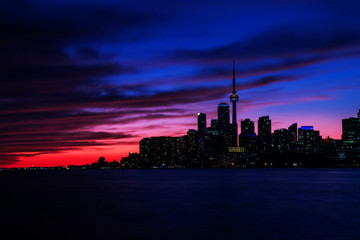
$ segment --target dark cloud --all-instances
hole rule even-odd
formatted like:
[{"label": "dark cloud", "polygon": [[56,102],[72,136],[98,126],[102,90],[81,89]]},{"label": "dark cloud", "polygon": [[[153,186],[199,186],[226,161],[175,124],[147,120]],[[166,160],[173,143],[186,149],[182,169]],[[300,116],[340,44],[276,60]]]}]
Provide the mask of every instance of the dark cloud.
[{"label": "dark cloud", "polygon": [[72,98],[71,95],[75,96],[79,92],[91,95],[112,90],[111,88],[107,88],[107,85],[101,82],[101,78],[103,77],[115,75],[120,75],[125,73],[134,72],[134,70],[130,68],[121,66],[114,63],[105,63],[107,64],[85,65],[49,66],[39,67],[24,67],[20,70],[17,69],[0,71],[0,75],[2,79],[2,87],[0,90],[1,98],[20,98],[20,99],[28,97],[32,99],[35,99],[39,97],[45,97],[50,101],[56,100],[60,97],[68,97]]},{"label": "dark cloud", "polygon": [[182,60],[193,60],[212,61],[216,62],[220,59],[231,59],[235,57],[238,59],[248,60],[257,59],[264,59],[272,57],[276,57],[283,58],[300,56],[304,54],[316,54],[321,52],[325,52],[338,49],[360,46],[360,35],[359,31],[347,30],[332,32],[334,31],[318,31],[310,27],[305,31],[299,31],[299,29],[292,28],[292,29],[287,28],[273,29],[270,31],[264,32],[254,37],[218,47],[202,50],[180,49],[174,52],[170,57],[170,59]]},{"label": "dark cloud", "polygon": [[146,119],[146,116],[158,116],[159,118],[161,112],[183,114],[183,109],[165,108],[163,109],[158,109],[150,110],[142,109],[122,111],[115,111],[107,112],[101,111],[97,112],[75,111],[57,111],[31,112],[25,112],[6,114],[0,114],[0,133],[4,136],[8,134],[19,134],[44,133],[58,131],[61,135],[61,131],[74,131],[85,126],[89,127],[98,125],[99,124],[115,124],[129,116],[136,116],[139,120]]},{"label": "dark cloud", "polygon": [[131,67],[122,65],[112,60],[116,55],[103,54],[98,50],[99,45],[111,42],[120,42],[124,40],[128,41],[128,37],[137,29],[146,29],[158,18],[143,12],[132,11],[120,5],[108,6],[94,3],[82,4],[65,2],[61,5],[61,2],[41,5],[35,1],[11,1],[11,3],[2,3],[0,10],[0,21],[2,29],[2,37],[0,47],[1,54],[0,59],[0,76],[2,83],[0,90],[0,98],[11,99],[28,97],[33,100],[40,94],[47,97],[51,101],[60,97],[77,93],[80,88],[87,88],[87,93],[111,91],[103,85],[103,89],[95,89],[99,87],[98,81],[106,77],[137,72]]},{"label": "dark cloud", "polygon": [[[245,68],[242,63],[237,63],[237,69],[236,76],[238,79],[238,83],[242,84],[244,77],[258,76],[272,74],[279,74],[278,72],[304,67],[324,61],[326,58],[319,56],[313,56],[300,59],[286,59],[278,61],[275,63],[266,63],[258,65],[252,66],[247,65]],[[225,79],[229,79],[231,72],[231,66],[224,67],[216,66],[215,67],[209,66],[199,68],[199,69],[196,73],[184,80],[184,82],[201,82],[218,81],[222,81]],[[296,77],[293,76],[284,76],[292,79]],[[283,76],[278,75],[278,77],[284,78]],[[356,52],[352,52],[351,54],[356,54]]]},{"label": "dark cloud", "polygon": [[[201,87],[193,89],[184,89],[156,92],[148,96],[132,96],[121,95],[121,91],[107,92],[103,90],[107,87],[100,86],[96,89],[92,89],[93,92],[83,91],[79,90],[75,93],[58,93],[54,95],[55,97],[47,99],[46,96],[38,95],[28,101],[3,101],[1,105],[3,109],[2,117],[6,119],[10,116],[5,114],[12,114],[20,119],[24,119],[21,113],[25,112],[34,117],[39,116],[46,116],[50,117],[57,114],[63,117],[86,117],[90,118],[97,117],[99,114],[82,112],[81,109],[86,108],[109,108],[109,107],[121,109],[127,108],[142,109],[152,107],[167,107],[181,103],[182,104],[207,101],[222,98],[225,94],[229,92],[229,87],[211,88]],[[293,76],[266,76],[253,81],[238,84],[238,90],[260,87],[278,82],[291,81],[299,79]],[[110,114],[113,118],[115,115],[120,116],[125,112],[115,111],[111,113],[104,112],[100,114],[107,118]],[[107,86],[110,90],[114,87]],[[129,111],[124,114],[132,114]]]},{"label": "dark cloud", "polygon": [[[21,142],[28,142],[41,141],[46,142],[50,139],[54,141],[70,141],[93,140],[98,140],[119,139],[133,137],[132,135],[128,134],[121,133],[103,132],[80,131],[70,132],[51,132],[47,131],[47,132],[28,133],[24,132],[18,132],[16,135],[12,134],[3,134],[0,142],[12,143]],[[20,140],[18,135],[21,135],[21,140]]]},{"label": "dark cloud", "polygon": [[290,76],[266,76],[254,81],[248,83],[240,84],[240,90],[253,88],[265,86],[272,84],[274,84],[280,82],[287,82],[299,80],[299,78],[298,77]]},{"label": "dark cloud", "polygon": [[28,47],[32,45],[38,46],[51,44],[64,45],[84,42],[117,41],[127,39],[128,35],[133,32],[134,28],[139,29],[145,29],[155,22],[159,20],[157,15],[152,15],[148,12],[144,11],[131,10],[126,6],[122,6],[120,3],[111,5],[91,3],[84,4],[64,2],[59,2],[51,4],[42,4],[35,1],[22,1],[21,5],[11,3],[3,5],[0,11],[1,15],[0,19],[2,23],[4,36],[2,40],[6,43],[15,45],[20,43],[24,47]]},{"label": "dark cloud", "polygon": [[146,120],[163,119],[169,119],[174,118],[185,117],[194,116],[191,114],[179,114],[175,115],[163,114],[146,114],[148,115],[143,115],[135,117],[126,118],[118,121],[118,123],[123,124],[131,122],[133,123],[134,122],[142,120]]}]

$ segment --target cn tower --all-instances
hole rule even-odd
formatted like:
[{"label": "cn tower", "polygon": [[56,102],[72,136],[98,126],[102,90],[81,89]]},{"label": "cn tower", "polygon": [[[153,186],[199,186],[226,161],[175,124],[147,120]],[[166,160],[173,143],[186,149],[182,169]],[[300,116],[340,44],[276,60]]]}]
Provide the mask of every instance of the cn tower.
[{"label": "cn tower", "polygon": [[236,95],[235,84],[235,60],[233,60],[233,79],[232,77],[233,83],[233,89],[232,93],[230,97],[230,101],[232,102],[232,108],[233,106],[232,113],[232,124],[237,125],[236,108],[236,103],[238,102],[239,98],[237,94]]}]

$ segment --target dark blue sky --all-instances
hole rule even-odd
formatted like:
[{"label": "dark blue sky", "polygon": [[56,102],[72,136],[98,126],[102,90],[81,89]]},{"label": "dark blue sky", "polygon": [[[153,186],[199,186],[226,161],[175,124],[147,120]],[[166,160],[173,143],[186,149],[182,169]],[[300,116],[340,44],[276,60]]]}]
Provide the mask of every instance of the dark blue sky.
[{"label": "dark blue sky", "polygon": [[231,91],[232,59],[236,60],[237,87],[240,100],[238,104],[238,119],[250,118],[255,121],[261,116],[268,114],[273,121],[273,129],[284,128],[295,122],[300,125],[313,125],[325,137],[341,138],[341,119],[355,115],[360,107],[360,26],[360,1],[162,1],[19,1],[0,2],[0,16],[2,29],[1,54],[0,122],[2,149],[0,153],[0,162],[7,166],[13,165],[24,166],[35,163],[42,165],[67,164],[83,157],[91,162],[100,155],[118,160],[129,151],[137,151],[138,142],[142,137],[164,135],[181,136],[190,128],[196,128],[196,112],[207,112],[208,121],[216,116],[218,102],[227,102]]}]

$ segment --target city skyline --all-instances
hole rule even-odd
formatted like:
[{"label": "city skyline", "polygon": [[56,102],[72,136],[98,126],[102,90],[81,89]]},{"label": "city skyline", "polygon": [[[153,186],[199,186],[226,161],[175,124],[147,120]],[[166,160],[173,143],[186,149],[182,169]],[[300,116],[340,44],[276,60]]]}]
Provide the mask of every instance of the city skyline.
[{"label": "city skyline", "polygon": [[341,139],[342,119],[356,116],[360,103],[359,89],[360,37],[357,24],[360,20],[357,10],[360,3],[353,1],[346,3],[338,1],[278,1],[272,4],[265,1],[235,1],[227,4],[209,0],[205,3],[155,1],[150,3],[146,1],[92,1],[86,4],[79,1],[23,1],[1,3],[2,24],[5,28],[2,49],[0,113],[1,144],[0,167],[47,166],[91,163],[101,155],[111,160],[119,160],[130,152],[137,152],[140,138],[155,136],[181,136],[189,129],[197,129],[196,113],[205,112],[207,117],[206,125],[210,127],[211,119],[217,118],[217,105],[224,102],[230,104],[229,97],[234,91],[231,81],[233,67],[230,63],[235,60],[236,73],[237,115],[238,134],[240,132],[240,121],[250,118],[256,125],[259,117],[269,115],[272,121],[272,133],[275,129],[286,128],[295,122],[300,126],[313,125],[322,136]]},{"label": "city skyline", "polygon": [[[233,103],[232,113],[227,103],[218,103],[218,118],[211,119],[211,123],[208,128],[207,123],[206,113],[197,113],[197,129],[188,129],[187,134],[180,136],[159,136],[145,137],[139,141],[138,152],[129,152],[128,156],[122,157],[121,161],[105,161],[105,157],[100,157],[98,161],[79,165],[69,164],[67,168],[63,166],[30,166],[24,167],[30,169],[64,169],[84,169],[139,168],[158,168],[231,167],[271,167],[275,160],[275,167],[288,167],[317,166],[319,160],[323,167],[352,166],[358,166],[360,135],[360,108],[356,117],[350,117],[342,120],[342,139],[322,138],[319,131],[312,126],[302,126],[298,128],[298,123],[293,123],[287,128],[273,129],[269,115],[259,117],[255,128],[255,122],[248,119],[240,120],[240,133],[238,133],[238,125],[230,121],[230,116],[235,120],[236,107]],[[261,154],[277,156],[266,160],[262,159]],[[299,156],[310,157],[310,161],[298,160]],[[229,100],[232,102],[234,90]],[[252,162],[255,155],[257,160]],[[335,158],[338,162],[333,165]],[[286,158],[284,162],[283,155]]]}]

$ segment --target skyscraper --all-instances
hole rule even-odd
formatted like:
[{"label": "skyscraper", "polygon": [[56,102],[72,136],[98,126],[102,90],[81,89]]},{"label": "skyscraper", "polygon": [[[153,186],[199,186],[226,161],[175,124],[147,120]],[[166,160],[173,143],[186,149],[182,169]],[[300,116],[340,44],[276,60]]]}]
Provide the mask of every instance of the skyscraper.
[{"label": "skyscraper", "polygon": [[290,150],[292,151],[296,151],[297,149],[297,140],[298,136],[297,132],[298,130],[297,123],[295,123],[288,127],[288,129],[290,137]]},{"label": "skyscraper", "polygon": [[231,146],[233,147],[237,146],[237,129],[236,125],[232,124],[230,124],[229,113],[229,105],[225,103],[220,103],[218,106],[218,129],[219,135],[223,137],[227,145],[227,146]]},{"label": "skyscraper", "polygon": [[271,128],[271,121],[269,117],[270,116],[262,116],[264,117],[260,117],[258,121],[258,146],[260,151],[269,151],[271,148],[272,141]]},{"label": "skyscraper", "polygon": [[264,117],[260,117],[258,121],[258,133],[259,137],[267,137],[271,136],[271,121],[269,117],[270,116],[262,116]]},{"label": "skyscraper", "polygon": [[284,129],[277,129],[274,131],[273,144],[273,148],[275,151],[282,152],[287,152],[291,150],[291,146],[290,148],[291,143],[291,139],[292,137],[288,129]]},{"label": "skyscraper", "polygon": [[249,151],[255,150],[256,144],[256,136],[255,131],[254,122],[249,119],[244,119],[246,120],[241,121],[241,133],[239,137],[239,145],[240,147],[244,147]]},{"label": "skyscraper", "polygon": [[298,140],[299,150],[303,152],[309,153],[310,152],[317,152],[319,151],[322,139],[319,132],[314,130],[313,126],[302,126],[302,127],[298,129]]},{"label": "skyscraper", "polygon": [[255,134],[254,126],[254,122],[249,119],[244,119],[246,120],[241,121],[241,134],[244,135]]},{"label": "skyscraper", "polygon": [[217,130],[218,126],[218,119],[211,119],[211,126],[212,130]]},{"label": "skyscraper", "polygon": [[[184,138],[178,137],[160,136],[162,137],[158,137],[144,138],[140,141],[140,157],[142,161],[141,165],[144,167],[151,167],[156,166],[154,167],[176,166],[183,163],[185,151],[185,147]],[[197,131],[193,130],[195,134],[195,136]],[[191,144],[194,146],[196,144]]]},{"label": "skyscraper", "polygon": [[152,161],[151,143],[151,139],[149,138],[143,138],[139,143],[139,148],[140,157],[142,161],[143,166],[146,167],[151,167]]},{"label": "skyscraper", "polygon": [[229,105],[226,103],[220,103],[218,106],[218,126],[221,128],[230,124],[229,115]]},{"label": "skyscraper", "polygon": [[296,142],[297,142],[297,123],[296,123],[292,124],[292,125],[288,127],[288,130],[291,135],[293,140]]},{"label": "skyscraper", "polygon": [[198,113],[198,132],[203,133],[206,131],[206,114],[204,113]]},{"label": "skyscraper", "polygon": [[358,113],[358,118],[353,118],[353,117],[345,119],[342,120],[342,140],[344,145],[348,147],[349,147],[355,144],[359,144],[360,142],[360,109]]}]

